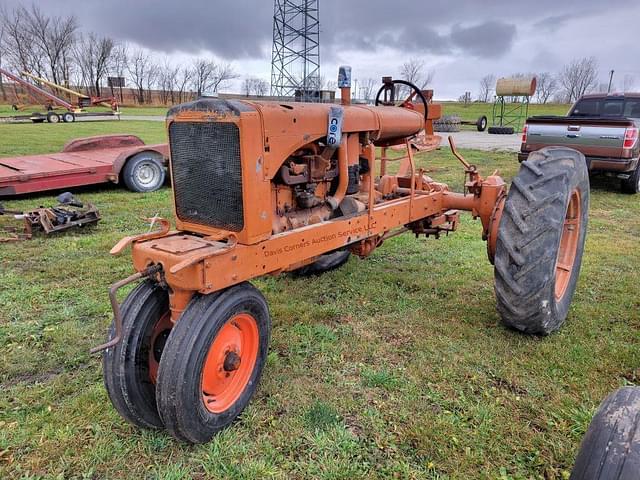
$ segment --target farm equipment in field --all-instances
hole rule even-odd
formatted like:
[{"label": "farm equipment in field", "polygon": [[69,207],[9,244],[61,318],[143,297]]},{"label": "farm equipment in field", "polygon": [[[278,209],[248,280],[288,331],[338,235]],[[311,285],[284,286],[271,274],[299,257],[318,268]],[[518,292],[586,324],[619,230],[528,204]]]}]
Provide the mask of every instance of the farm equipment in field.
[{"label": "farm equipment in field", "polygon": [[[90,97],[26,72],[22,72],[22,74],[54,89],[66,92],[77,98],[77,102],[73,103],[39,86],[35,85],[4,69],[0,68],[0,73],[22,87],[32,99],[42,98],[46,99],[44,105],[46,113],[35,112],[27,115],[16,115],[5,117],[0,117],[0,121],[31,121],[35,123],[58,123],[62,121],[66,123],[74,122],[79,117],[97,117],[112,116],[119,118],[120,113],[117,100],[113,97]],[[85,112],[85,108],[97,105],[107,106],[110,110],[106,112]],[[16,99],[13,110],[20,110],[26,108]],[[57,107],[66,110],[60,114],[56,112]]]},{"label": "farm equipment in field", "polygon": [[[341,68],[342,105],[203,99],[171,108],[167,118],[176,230],[164,219],[157,230],[124,238],[110,252],[117,255],[131,245],[135,274],[112,285],[109,295],[114,314],[108,342],[91,350],[103,352],[105,386],[115,408],[127,421],[142,427],[167,429],[175,438],[192,443],[205,442],[241,414],[255,390],[265,365],[271,322],[266,300],[248,281],[260,276],[284,272],[317,273],[342,265],[352,254],[365,259],[390,238],[405,232],[435,238],[458,229],[461,210],[481,220],[489,259],[495,266],[495,290],[500,316],[506,325],[525,332],[547,335],[561,326],[566,319],[579,273],[586,232],[589,191],[588,175],[580,152],[554,147],[533,153],[522,165],[509,190],[497,171],[485,178],[451,146],[466,175],[463,194],[452,191],[416,165],[414,138],[425,128],[430,106],[422,91],[410,83],[386,78],[374,106],[350,105],[350,70]],[[143,279],[120,306],[116,296],[120,287]],[[398,85],[408,86],[412,92],[405,98],[397,98]],[[405,145],[405,154],[389,155],[390,147]]]}]

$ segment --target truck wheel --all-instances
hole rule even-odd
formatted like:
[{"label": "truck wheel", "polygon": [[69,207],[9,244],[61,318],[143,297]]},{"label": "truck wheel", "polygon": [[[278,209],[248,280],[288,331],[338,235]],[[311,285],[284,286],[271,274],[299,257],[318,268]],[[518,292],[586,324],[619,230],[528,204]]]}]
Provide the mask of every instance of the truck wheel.
[{"label": "truck wheel", "polygon": [[122,177],[125,184],[128,189],[135,192],[151,192],[159,189],[164,184],[165,178],[165,170],[158,155],[153,152],[140,152],[127,160],[122,171]]},{"label": "truck wheel", "polygon": [[486,130],[488,122],[488,120],[486,116],[483,116],[479,117],[476,123],[476,125],[477,131],[482,132]]},{"label": "truck wheel", "polygon": [[636,194],[640,193],[640,161],[638,166],[628,179],[623,180],[621,185],[623,193]]},{"label": "truck wheel", "polygon": [[527,160],[522,163],[518,175],[514,178],[506,200],[498,231],[495,259],[495,289],[498,310],[504,324],[524,332],[546,335],[558,329],[565,321],[575,289],[580,270],[586,235],[589,201],[589,179],[584,156],[575,150],[559,147],[548,147],[530,154]]},{"label": "truck wheel", "polygon": [[488,128],[488,134],[509,135],[514,134],[514,128],[512,127],[496,126],[492,126]]},{"label": "truck wheel", "polygon": [[640,474],[640,387],[623,387],[613,393],[601,403],[584,437],[569,480],[604,480],[637,479]]},{"label": "truck wheel", "polygon": [[231,424],[245,408],[256,389],[266,360],[271,324],[267,304],[260,292],[249,283],[243,283],[217,293],[196,297],[191,301],[169,336],[160,364],[156,393],[159,413],[167,430],[177,439],[191,443],[204,443],[209,441],[215,433]]},{"label": "truck wheel", "polygon": [[[130,293],[122,304],[123,324],[123,337],[120,343],[106,350],[103,356],[103,373],[105,386],[112,404],[124,419],[137,426],[145,428],[162,428],[163,424],[156,409],[155,386],[159,363],[166,340],[172,327],[167,292],[155,283],[148,281],[141,284]],[[113,338],[115,331],[112,323],[109,338]]]},{"label": "truck wheel", "polygon": [[46,119],[48,123],[50,123],[55,124],[60,122],[60,116],[56,113],[52,111],[49,111],[46,116]]},{"label": "truck wheel", "polygon": [[291,273],[296,276],[305,276],[318,275],[340,267],[348,261],[351,253],[349,250],[339,250],[322,255],[313,263],[292,271]]}]

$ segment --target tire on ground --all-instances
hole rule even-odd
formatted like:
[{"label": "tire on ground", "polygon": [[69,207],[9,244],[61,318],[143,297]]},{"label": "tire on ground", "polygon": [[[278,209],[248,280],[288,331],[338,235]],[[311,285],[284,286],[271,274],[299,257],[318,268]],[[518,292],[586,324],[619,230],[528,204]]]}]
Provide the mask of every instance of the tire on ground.
[{"label": "tire on ground", "polygon": [[[127,297],[121,307],[123,318],[123,333],[122,342],[104,351],[102,363],[104,382],[109,397],[113,405],[123,418],[134,425],[145,428],[164,428],[156,409],[155,387],[155,376],[162,353],[162,349],[171,325],[168,319],[170,315],[168,293],[154,282],[147,281],[137,286]],[[109,339],[113,338],[116,329],[112,323],[109,334]]]},{"label": "tire on ground", "polygon": [[622,180],[621,188],[623,193],[636,194],[640,193],[640,160],[639,163],[635,170],[632,172],[628,179]]},{"label": "tire on ground", "polygon": [[169,335],[160,363],[156,392],[159,413],[167,430],[177,439],[191,443],[204,443],[209,441],[215,433],[228,426],[241,414],[255,392],[266,360],[271,326],[267,303],[259,291],[249,283],[243,283],[216,293],[194,297]]},{"label": "tire on ground", "polygon": [[439,119],[433,121],[433,127],[435,132],[459,132],[461,125],[461,121],[460,117],[456,116],[444,116]]},{"label": "tire on ground", "polygon": [[133,156],[127,160],[122,170],[122,179],[125,185],[129,190],[142,193],[155,191],[163,186],[165,179],[165,170],[162,161],[161,155],[156,152],[148,151],[143,151]]},{"label": "tire on ground", "polygon": [[601,403],[582,441],[570,479],[575,480],[609,480],[638,479],[640,474],[640,387],[623,387],[613,393]]},{"label": "tire on ground", "polygon": [[507,135],[514,134],[514,128],[512,127],[496,126],[492,126],[488,128],[488,133],[490,134]]},{"label": "tire on ground", "polygon": [[545,335],[557,330],[565,321],[575,289],[580,270],[586,235],[589,201],[589,179],[584,156],[575,150],[561,147],[548,147],[530,154],[527,160],[522,163],[518,175],[514,178],[507,197],[499,226],[495,257],[495,290],[499,314],[506,325],[524,332]]},{"label": "tire on ground", "polygon": [[483,115],[477,119],[476,124],[477,131],[481,132],[485,131],[487,127],[488,121],[487,117]]},{"label": "tire on ground", "polygon": [[62,121],[65,123],[73,123],[75,120],[75,114],[72,112],[66,112],[62,114]]},{"label": "tire on ground", "polygon": [[347,262],[351,253],[349,250],[340,250],[332,252],[320,256],[316,261],[310,264],[292,271],[291,273],[296,276],[306,276],[317,275],[339,268]]}]

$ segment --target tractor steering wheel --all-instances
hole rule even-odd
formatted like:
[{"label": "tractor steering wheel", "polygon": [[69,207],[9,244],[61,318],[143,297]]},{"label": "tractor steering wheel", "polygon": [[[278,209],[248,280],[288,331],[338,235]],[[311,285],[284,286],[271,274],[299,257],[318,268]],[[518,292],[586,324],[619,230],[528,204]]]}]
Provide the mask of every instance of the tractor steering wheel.
[{"label": "tractor steering wheel", "polygon": [[[378,92],[376,98],[375,105],[393,106],[414,109],[413,103],[412,102],[416,95],[417,95],[424,106],[424,117],[426,121],[428,117],[428,101],[420,89],[413,83],[403,80],[391,80],[386,82],[385,82]],[[406,99],[402,100],[396,100],[396,85],[404,85],[409,87],[412,91]]]}]

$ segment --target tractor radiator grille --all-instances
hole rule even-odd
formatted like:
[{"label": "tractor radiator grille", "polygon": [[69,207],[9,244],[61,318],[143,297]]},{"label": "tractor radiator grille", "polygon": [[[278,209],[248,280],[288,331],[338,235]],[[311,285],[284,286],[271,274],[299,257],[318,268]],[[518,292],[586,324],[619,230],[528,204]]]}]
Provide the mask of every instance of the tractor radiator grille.
[{"label": "tractor radiator grille", "polygon": [[172,177],[177,217],[183,221],[237,232],[243,230],[243,204],[239,130],[236,124],[227,122],[173,122],[169,129]]}]

